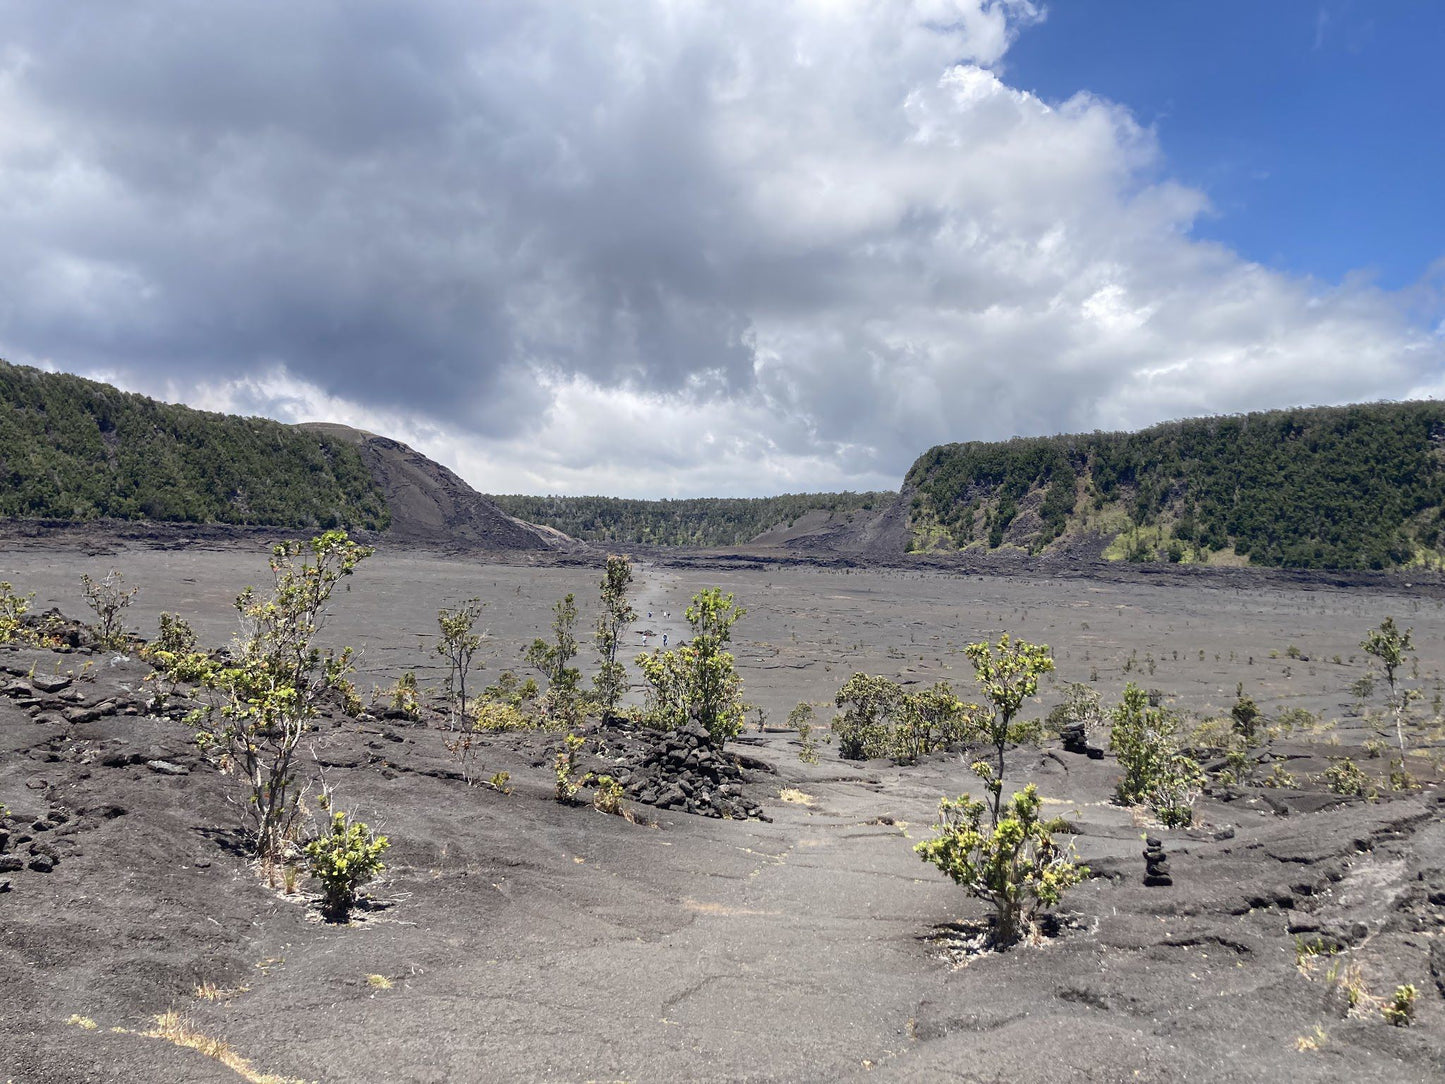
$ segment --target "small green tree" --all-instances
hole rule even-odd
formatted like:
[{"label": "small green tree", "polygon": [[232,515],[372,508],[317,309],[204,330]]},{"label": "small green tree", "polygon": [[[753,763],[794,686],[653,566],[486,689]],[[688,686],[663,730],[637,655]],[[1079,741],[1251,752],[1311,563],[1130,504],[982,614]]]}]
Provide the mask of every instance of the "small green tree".
[{"label": "small green tree", "polygon": [[979,761],[971,767],[984,782],[989,794],[989,808],[993,825],[997,826],[1001,811],[1005,752],[1011,725],[1025,702],[1037,692],[1040,678],[1054,670],[1055,666],[1048,646],[1017,640],[1004,633],[995,648],[984,642],[967,645],[965,653],[975,667],[975,678],[992,712],[979,718],[982,734],[993,748],[993,762]]},{"label": "small green tree", "polygon": [[986,801],[979,801],[966,794],[952,800],[942,799],[934,837],[914,846],[921,859],[937,866],[971,894],[994,907],[994,944],[1006,948],[1032,927],[1037,909],[1055,905],[1069,887],[1079,882],[1089,871],[1074,860],[1072,845],[1058,846],[1052,835],[1063,827],[1063,819],[1040,820],[1041,801],[1032,783],[1003,802],[1004,753],[1012,723],[1027,699],[1035,694],[1040,678],[1055,668],[1047,645],[1037,645],[1003,635],[995,648],[984,642],[969,645],[964,651],[974,664],[976,680],[992,711],[974,713],[976,723],[993,748],[994,761],[979,760],[971,766],[986,787]]},{"label": "small green tree", "polygon": [[228,662],[204,665],[195,676],[212,697],[196,742],[215,757],[224,771],[237,773],[244,781],[247,796],[242,808],[256,857],[279,859],[292,834],[300,793],[295,777],[295,753],[324,693],[342,686],[351,668],[352,649],[322,651],[312,642],[324,623],[326,605],[337,583],[373,552],[338,531],[329,531],[306,542],[289,542],[274,546],[270,563],[274,585],[264,598],[248,587],[235,601],[244,628]]},{"label": "small green tree", "polygon": [[1236,730],[1248,744],[1254,742],[1256,731],[1256,725],[1260,712],[1253,698],[1245,695],[1241,681],[1236,688],[1236,702],[1230,710]]},{"label": "small green tree", "polygon": [[131,603],[139,588],[124,589],[124,576],[112,568],[102,580],[96,582],[87,574],[81,574],[82,590],[86,603],[96,616],[96,623],[93,627],[98,645],[104,650],[117,650],[125,648],[126,636],[123,621],[123,612]]},{"label": "small green tree", "polygon": [[697,593],[684,613],[693,631],[689,641],[672,650],[640,654],[634,659],[649,684],[647,710],[650,720],[667,729],[677,728],[693,718],[707,728],[714,742],[720,744],[742,731],[746,708],[741,699],[742,681],[736,670],[733,655],[727,649],[731,639],[731,628],[747,611],[734,603],[734,596],[715,587]]},{"label": "small green tree", "polygon": [[446,660],[448,668],[444,684],[444,692],[448,703],[450,728],[454,731],[470,727],[467,712],[468,697],[466,683],[475,655],[482,643],[483,637],[475,631],[475,625],[481,613],[482,603],[475,597],[460,603],[454,611],[444,608],[438,610],[439,639],[435,647],[436,654]]},{"label": "small green tree", "polygon": [[594,695],[599,705],[605,709],[615,709],[628,687],[625,667],[617,658],[621,640],[626,630],[638,617],[628,599],[628,590],[634,578],[631,563],[626,556],[610,555],[607,560],[601,587],[602,612],[597,619],[594,641],[600,660],[600,668],[594,679]]},{"label": "small green tree", "polygon": [[581,678],[580,670],[570,665],[578,650],[575,629],[578,612],[574,595],[569,593],[554,605],[552,630],[556,642],[550,643],[540,638],[535,639],[525,652],[525,661],[545,676],[549,683],[544,698],[546,714],[569,724],[576,721],[578,705],[578,688]]},{"label": "small green tree", "polygon": [[[360,887],[374,879],[384,868],[380,857],[391,844],[386,836],[375,835],[366,823],[352,820],[345,812],[335,811],[331,814],[329,830],[307,844],[304,850],[311,875],[321,882],[323,890],[322,911],[329,922],[346,922],[357,901]],[[323,801],[323,808],[329,808],[329,802]]]},{"label": "small green tree", "polygon": [[1409,701],[1418,697],[1418,691],[1403,689],[1397,680],[1397,671],[1405,664],[1414,648],[1412,637],[1413,629],[1399,630],[1391,617],[1386,617],[1379,627],[1370,631],[1360,645],[1364,651],[1378,659],[1384,671],[1388,689],[1388,702],[1395,721],[1402,775],[1404,771],[1406,748],[1404,734]]},{"label": "small green tree", "polygon": [[1126,686],[1121,702],[1113,711],[1110,745],[1124,773],[1116,788],[1117,800],[1126,805],[1147,804],[1167,827],[1186,826],[1192,822],[1192,808],[1202,782],[1202,773],[1197,763],[1177,749],[1178,719],[1166,708],[1151,706],[1146,692],[1130,681]]}]

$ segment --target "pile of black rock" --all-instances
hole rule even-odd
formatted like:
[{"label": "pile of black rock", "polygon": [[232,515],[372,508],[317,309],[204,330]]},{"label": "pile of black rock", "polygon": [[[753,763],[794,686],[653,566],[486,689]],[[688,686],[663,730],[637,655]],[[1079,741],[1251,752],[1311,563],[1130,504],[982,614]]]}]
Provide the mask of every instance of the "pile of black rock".
[{"label": "pile of black rock", "polygon": [[1146,845],[1143,854],[1146,866],[1144,885],[1151,887],[1172,886],[1172,878],[1162,843],[1157,837],[1146,837]]},{"label": "pile of black rock", "polygon": [[744,774],[738,758],[714,743],[707,729],[694,720],[673,731],[626,726],[611,720],[588,735],[595,740],[597,753],[585,767],[596,774],[608,774],[621,785],[627,798],[642,804],[716,818],[771,820],[759,805],[743,795]]},{"label": "pile of black rock", "polygon": [[119,695],[105,698],[91,704],[71,674],[32,673],[17,665],[0,664],[0,674],[13,675],[9,682],[0,677],[0,695],[10,699],[38,722],[62,725],[88,723],[107,715],[123,714],[133,716],[144,713],[146,705],[144,698]]},{"label": "pile of black rock", "polygon": [[[41,835],[50,832],[69,821],[69,814],[58,808],[53,808],[46,814],[27,826],[7,814],[0,814],[0,875],[14,873],[25,869],[42,874],[51,872],[60,861],[60,850]],[[10,890],[10,878],[0,876],[0,894]]]},{"label": "pile of black rock", "polygon": [[1088,743],[1085,723],[1080,721],[1065,725],[1060,732],[1064,751],[1075,754],[1087,756],[1091,759],[1103,759],[1104,751],[1100,748],[1092,746]]}]

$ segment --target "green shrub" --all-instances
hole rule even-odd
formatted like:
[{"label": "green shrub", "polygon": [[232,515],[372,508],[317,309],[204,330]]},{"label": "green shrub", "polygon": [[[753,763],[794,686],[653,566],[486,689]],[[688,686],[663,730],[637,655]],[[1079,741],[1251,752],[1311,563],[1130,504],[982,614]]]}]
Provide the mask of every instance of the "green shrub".
[{"label": "green shrub", "polygon": [[1396,987],[1392,995],[1382,1006],[1382,1014],[1391,1025],[1399,1027],[1408,1026],[1414,1020],[1418,989],[1412,984],[1405,984]]},{"label": "green shrub", "polygon": [[154,661],[154,657],[161,654],[170,657],[186,656],[195,652],[197,640],[196,635],[190,624],[179,615],[162,612],[158,619],[158,633],[155,639],[145,646],[139,654],[148,661]]},{"label": "green shrub", "polygon": [[1113,711],[1110,744],[1124,773],[1115,788],[1118,801],[1126,805],[1147,804],[1165,826],[1174,827],[1192,824],[1192,806],[1203,780],[1198,764],[1179,750],[1177,744],[1178,719],[1165,708],[1149,706],[1147,694],[1131,681],[1126,687],[1121,702]]},{"label": "green shrub", "polygon": [[343,811],[334,811],[331,817],[329,831],[308,843],[305,848],[311,875],[321,882],[323,893],[322,909],[329,921],[345,922],[357,901],[359,888],[374,879],[384,867],[380,857],[390,845],[387,837],[374,835],[365,822],[353,821]]},{"label": "green shrub", "polygon": [[1365,652],[1377,659],[1384,670],[1388,689],[1388,705],[1393,715],[1397,734],[1397,740],[1402,768],[1406,752],[1405,730],[1408,719],[1410,702],[1420,696],[1419,690],[1403,688],[1396,673],[1409,659],[1414,647],[1412,640],[1413,629],[1399,630],[1391,617],[1386,617],[1379,627],[1370,631],[1360,645]]},{"label": "green shrub", "polygon": [[1335,761],[1322,773],[1323,782],[1331,792],[1341,795],[1368,798],[1374,797],[1375,793],[1368,776],[1351,758],[1346,757]]},{"label": "green shrub", "polygon": [[1255,737],[1256,725],[1260,715],[1258,707],[1252,698],[1244,694],[1242,683],[1238,683],[1236,693],[1237,698],[1235,705],[1230,709],[1236,730],[1248,742],[1252,742]]},{"label": "green shrub", "polygon": [[29,604],[34,597],[33,591],[23,596],[15,594],[11,582],[0,582],[0,645],[25,640],[23,619],[29,608]]},{"label": "green shrub", "polygon": [[415,672],[409,670],[404,672],[387,692],[388,707],[411,721],[420,720],[421,710],[420,696]]},{"label": "green shrub", "polygon": [[608,774],[596,776],[594,782],[593,805],[598,811],[612,815],[623,815],[624,811],[623,801],[624,797],[624,789],[621,783]]},{"label": "green shrub", "polygon": [[1064,892],[1087,876],[1088,868],[1074,861],[1070,847],[1060,848],[1051,835],[1063,827],[1062,819],[1039,820],[1040,801],[1032,783],[1005,804],[995,824],[985,822],[989,806],[966,795],[940,802],[938,823],[933,826],[935,838],[918,843],[914,849],[921,859],[938,867],[972,895],[992,905],[995,914],[994,941],[1006,948],[1033,927],[1037,910],[1058,904]]},{"label": "green shrub", "polygon": [[562,747],[557,750],[554,759],[555,788],[554,797],[559,803],[570,804],[574,801],[580,785],[575,778],[576,762],[576,755],[585,743],[585,739],[581,735],[569,734],[563,737]]},{"label": "green shrub", "polygon": [[886,756],[889,748],[891,721],[901,707],[902,691],[895,683],[885,677],[861,674],[852,675],[835,696],[835,704],[840,708],[847,706],[847,712],[833,720],[832,729],[838,740],[840,758],[850,760],[860,760]]},{"label": "green shrub", "polygon": [[473,707],[474,728],[479,731],[492,731],[499,732],[527,730],[536,728],[537,720],[511,704],[505,702],[483,701]]},{"label": "green shrub", "polygon": [[922,690],[905,693],[901,686],[882,676],[856,674],[836,693],[835,702],[840,709],[846,705],[848,710],[833,721],[833,732],[838,736],[840,757],[844,759],[867,759],[887,756],[900,764],[911,764],[934,750],[963,741],[972,736],[975,705],[964,704],[944,681]]},{"label": "green shrub", "polygon": [[934,838],[914,846],[921,859],[937,866],[971,894],[994,907],[994,944],[1006,948],[1032,927],[1036,910],[1058,903],[1064,891],[1087,875],[1087,868],[1073,861],[1072,846],[1058,847],[1052,835],[1066,826],[1061,819],[1039,820],[1041,802],[1032,783],[1005,803],[1002,798],[1005,749],[1009,734],[1024,703],[1036,693],[1040,677],[1055,669],[1048,647],[1002,635],[996,647],[983,642],[969,645],[964,651],[974,665],[976,682],[992,710],[975,712],[971,722],[993,747],[994,761],[977,760],[971,768],[986,786],[984,802],[967,795],[942,801]]},{"label": "green shrub", "polygon": [[805,763],[816,764],[819,760],[819,742],[814,733],[815,727],[813,721],[816,714],[814,704],[804,701],[797,704],[787,715],[787,726],[798,733],[801,747],[797,757]]},{"label": "green shrub", "polygon": [[691,628],[691,639],[674,649],[636,655],[635,660],[649,685],[646,712],[651,724],[666,729],[676,729],[694,718],[706,728],[715,744],[720,745],[738,734],[743,727],[746,708],[741,699],[742,683],[729,647],[732,627],[747,611],[735,605],[733,596],[713,587],[695,594],[685,614]]},{"label": "green shrub", "polygon": [[520,679],[516,673],[508,669],[499,675],[497,681],[485,687],[481,695],[483,701],[489,703],[504,704],[526,713],[531,712],[542,692],[534,678]]},{"label": "green shrub", "polygon": [[1277,762],[1272,765],[1270,773],[1261,780],[1261,785],[1271,788],[1295,788],[1298,784],[1297,778],[1285,768],[1282,763]]},{"label": "green shrub", "polygon": [[200,684],[215,664],[209,655],[196,651],[196,636],[189,623],[179,616],[163,612],[159,616],[159,629],[157,637],[141,649],[139,653],[143,659],[151,664],[153,671],[145,680],[155,682],[158,690],[156,700],[157,706],[163,706],[167,699],[176,693],[178,686]]}]

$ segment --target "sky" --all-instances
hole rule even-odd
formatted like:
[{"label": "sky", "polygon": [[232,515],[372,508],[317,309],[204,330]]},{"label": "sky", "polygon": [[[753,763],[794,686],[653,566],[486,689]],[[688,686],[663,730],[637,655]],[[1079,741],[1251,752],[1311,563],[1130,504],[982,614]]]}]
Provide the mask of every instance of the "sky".
[{"label": "sky", "polygon": [[1003,0],[490,0],[246,2],[39,0],[0,4],[0,356],[207,409],[352,424],[408,442],[485,491],[669,497],[897,488],[912,460],[934,443],[1121,428],[1207,413],[1445,395],[1445,222],[1437,190],[1445,169],[1445,6],[1432,0],[1214,0],[1210,4]]}]

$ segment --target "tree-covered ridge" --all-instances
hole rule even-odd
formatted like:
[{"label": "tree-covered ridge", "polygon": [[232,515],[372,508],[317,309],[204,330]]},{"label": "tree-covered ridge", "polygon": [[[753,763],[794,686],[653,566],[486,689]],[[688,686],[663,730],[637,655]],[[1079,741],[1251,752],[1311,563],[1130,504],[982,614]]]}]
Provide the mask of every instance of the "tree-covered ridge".
[{"label": "tree-covered ridge", "polygon": [[272,421],[228,416],[164,403],[81,378],[0,362],[0,516],[81,521],[103,517],[205,523],[245,524],[307,529],[354,528],[384,530],[391,520],[386,501],[354,447]]},{"label": "tree-covered ridge", "polygon": [[1409,402],[1285,410],[1170,422],[1135,433],[1102,433],[937,446],[916,460],[906,479],[916,491],[911,508],[914,550],[1016,545],[1039,553],[1062,536],[1094,530],[1113,540],[1105,555],[1140,560],[1202,561],[1246,558],[1253,564],[1306,568],[1383,568],[1440,559],[1445,491],[1445,403]]},{"label": "tree-covered ridge", "polygon": [[553,527],[575,538],[592,541],[687,547],[723,547],[743,544],[778,526],[790,526],[807,513],[819,511],[841,516],[880,508],[895,498],[895,493],[836,493],[791,494],[761,498],[702,498],[667,500],[645,500],[590,496],[581,497],[497,495],[491,497],[509,515],[531,522]]}]

